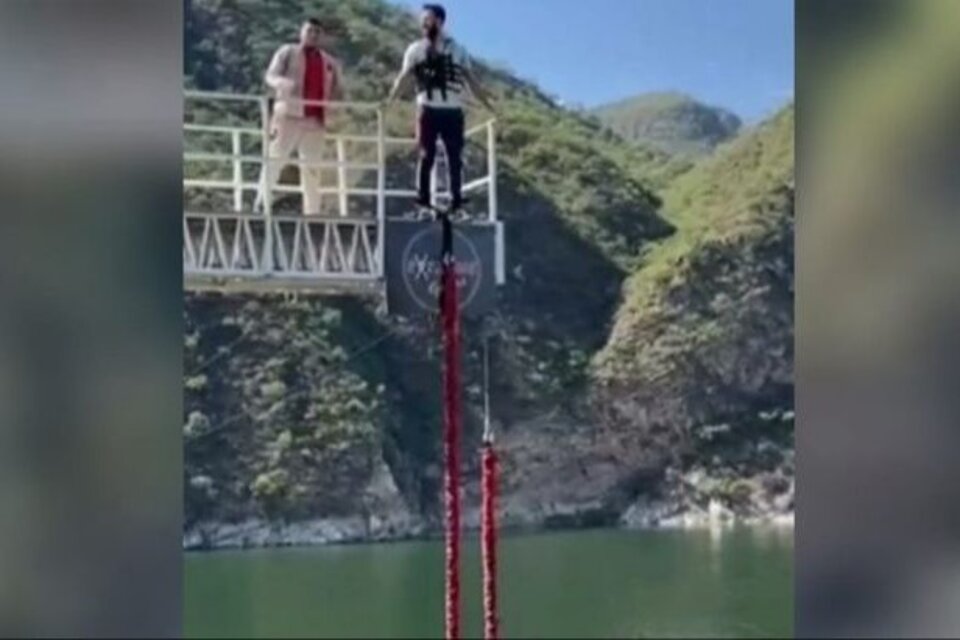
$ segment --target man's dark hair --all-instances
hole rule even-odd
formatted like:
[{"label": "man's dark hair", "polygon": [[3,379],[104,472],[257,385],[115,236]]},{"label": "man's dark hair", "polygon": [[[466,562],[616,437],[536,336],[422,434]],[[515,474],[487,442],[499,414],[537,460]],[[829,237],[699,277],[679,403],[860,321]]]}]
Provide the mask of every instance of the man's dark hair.
[{"label": "man's dark hair", "polygon": [[304,21],[305,23],[315,27],[320,28],[322,27],[321,22],[316,18],[309,18]]},{"label": "man's dark hair", "polygon": [[423,4],[423,10],[428,11],[434,14],[434,16],[442,22],[445,23],[446,19],[446,13],[445,9],[442,5],[438,4]]}]

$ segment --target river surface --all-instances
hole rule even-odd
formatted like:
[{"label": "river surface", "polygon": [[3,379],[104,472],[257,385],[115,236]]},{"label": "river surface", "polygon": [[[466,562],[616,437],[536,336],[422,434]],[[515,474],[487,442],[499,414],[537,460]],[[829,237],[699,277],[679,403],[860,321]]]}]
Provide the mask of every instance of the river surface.
[{"label": "river surface", "polygon": [[[599,530],[512,536],[500,541],[500,591],[503,638],[664,637],[786,637],[793,632],[793,532],[788,530],[736,529],[723,532],[658,531],[636,532]],[[230,551],[185,554],[184,627],[187,637],[366,637],[427,638],[443,636],[443,546],[434,541],[290,549]],[[463,588],[463,625],[468,637],[481,636],[480,568],[477,538],[464,539]]]}]

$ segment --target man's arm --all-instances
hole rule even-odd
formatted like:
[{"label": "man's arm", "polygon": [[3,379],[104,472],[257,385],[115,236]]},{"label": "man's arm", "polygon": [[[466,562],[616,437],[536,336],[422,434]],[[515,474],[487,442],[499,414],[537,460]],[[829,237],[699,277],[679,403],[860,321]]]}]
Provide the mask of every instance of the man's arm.
[{"label": "man's arm", "polygon": [[333,74],[331,86],[331,94],[330,99],[334,101],[341,101],[344,99],[343,78],[342,66],[337,58],[331,58],[331,66],[333,70]]},{"label": "man's arm", "polygon": [[411,71],[405,69],[400,72],[396,78],[387,97],[384,102],[389,103],[395,100],[398,95],[404,90],[405,90],[412,76]]},{"label": "man's arm", "polygon": [[289,48],[285,45],[279,48],[275,53],[265,75],[265,83],[280,94],[290,91],[294,85],[293,81],[284,76],[289,62]]},{"label": "man's arm", "polygon": [[383,104],[387,105],[396,99],[400,92],[406,89],[411,80],[415,64],[415,58],[416,54],[414,45],[410,45],[405,53],[401,70],[395,79],[389,92]]},{"label": "man's arm", "polygon": [[463,47],[458,45],[456,50],[458,55],[463,77],[472,95],[484,106],[496,116],[497,111],[493,105],[490,95],[479,81],[474,71],[469,55]]},{"label": "man's arm", "polygon": [[472,94],[490,111],[495,114],[498,112],[492,103],[491,96],[482,85],[477,78],[472,69],[468,67],[463,69],[463,76]]}]

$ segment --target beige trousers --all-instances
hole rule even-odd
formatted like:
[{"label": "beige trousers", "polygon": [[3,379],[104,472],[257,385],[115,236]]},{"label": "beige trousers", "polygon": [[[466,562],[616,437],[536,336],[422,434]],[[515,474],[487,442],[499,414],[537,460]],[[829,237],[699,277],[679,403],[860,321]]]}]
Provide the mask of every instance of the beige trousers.
[{"label": "beige trousers", "polygon": [[[306,162],[317,162],[322,161],[324,137],[324,126],[317,119],[283,116],[277,116],[271,126],[271,139],[268,150],[269,157],[273,160],[262,172],[260,185],[264,185],[264,172],[266,176],[266,182],[271,190],[275,187],[285,164],[284,160],[290,158],[296,149],[300,160]],[[319,191],[321,184],[321,167],[300,166],[300,171],[303,200],[303,214],[308,215],[320,214],[321,198]],[[263,208],[263,192],[257,196],[257,208]]]}]

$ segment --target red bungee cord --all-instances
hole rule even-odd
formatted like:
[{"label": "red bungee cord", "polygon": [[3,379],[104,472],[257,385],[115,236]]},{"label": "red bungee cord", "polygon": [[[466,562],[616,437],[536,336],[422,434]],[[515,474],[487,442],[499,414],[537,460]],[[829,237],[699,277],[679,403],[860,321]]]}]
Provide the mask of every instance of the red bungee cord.
[{"label": "red bungee cord", "polygon": [[441,258],[441,296],[440,303],[443,333],[444,359],[443,375],[444,379],[444,453],[445,463],[444,484],[446,529],[445,534],[446,565],[445,570],[445,619],[447,640],[460,640],[460,583],[459,568],[461,523],[460,504],[460,433],[461,429],[460,382],[460,330],[458,297],[452,241],[452,226],[446,215],[441,220],[443,227],[443,236]]}]

